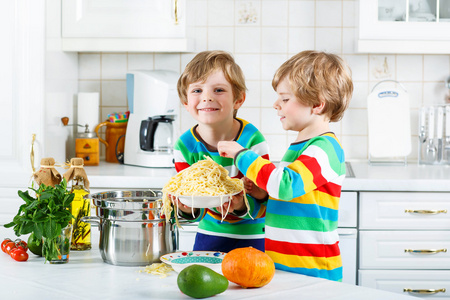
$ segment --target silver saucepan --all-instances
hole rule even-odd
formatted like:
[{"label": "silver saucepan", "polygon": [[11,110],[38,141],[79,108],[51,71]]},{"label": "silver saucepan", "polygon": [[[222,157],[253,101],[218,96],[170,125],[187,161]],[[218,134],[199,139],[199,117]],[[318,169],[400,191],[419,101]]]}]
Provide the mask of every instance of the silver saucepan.
[{"label": "silver saucepan", "polygon": [[85,198],[92,199],[97,217],[84,217],[82,221],[98,226],[100,231],[99,248],[103,261],[112,265],[129,266],[144,266],[159,261],[160,256],[176,251],[178,243],[178,230],[174,222],[166,222],[165,217],[161,215],[162,197],[161,191],[141,190],[134,190],[130,191],[109,191],[86,195]]}]

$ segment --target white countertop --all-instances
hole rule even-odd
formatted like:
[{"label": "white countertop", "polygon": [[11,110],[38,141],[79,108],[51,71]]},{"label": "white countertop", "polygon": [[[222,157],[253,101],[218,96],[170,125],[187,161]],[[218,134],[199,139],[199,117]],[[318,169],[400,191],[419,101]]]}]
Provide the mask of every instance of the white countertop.
[{"label": "white countertop", "polygon": [[421,165],[414,163],[410,163],[406,165],[379,165],[375,164],[371,165],[366,161],[361,162],[351,162],[351,166],[356,178],[345,178],[343,185],[342,190],[347,191],[418,191],[441,192],[450,192],[450,165]]},{"label": "white countertop", "polygon": [[[352,161],[351,166],[356,178],[347,177],[344,181],[342,191],[418,191],[441,192],[450,192],[450,165],[420,165],[416,163],[410,163],[406,165],[371,165],[366,161],[362,161],[356,162]],[[176,172],[174,168],[149,168],[109,163],[102,161],[99,166],[85,166],[86,172],[91,184],[91,188],[97,190],[118,189],[162,188],[166,183]],[[31,179],[31,174],[20,172],[18,173],[3,173],[0,177],[0,187],[26,189]],[[64,169],[58,169],[62,174]]]},{"label": "white countertop", "polygon": [[[411,163],[406,165],[371,165],[366,161],[361,162],[350,162],[356,178],[347,177],[343,184],[343,191],[415,191],[450,192],[450,166],[440,165],[420,165]],[[177,172],[172,168],[148,168],[115,164],[111,163],[101,162],[99,166],[95,166],[85,167],[92,188],[98,189],[119,188],[160,188]]]},{"label": "white countertop", "polygon": [[[139,272],[144,267],[126,267],[110,265],[102,261],[98,248],[98,237],[93,234],[92,241],[93,249],[86,251],[71,251],[68,263],[60,265],[44,264],[44,259],[31,254],[29,260],[25,262],[17,262],[13,260],[5,253],[0,253],[0,283],[1,299],[43,299],[47,300],[78,299],[110,299],[153,299],[193,299],[179,292],[176,281],[177,273],[173,272],[167,277],[162,279],[157,276]],[[224,293],[217,295],[212,299],[288,299],[329,300],[363,300],[380,299],[386,300],[417,299],[415,297],[399,294],[311,277],[277,270],[273,279],[266,287],[251,289],[243,289],[231,282],[229,287]],[[0,241],[7,237],[14,237],[13,230],[0,227]]]}]

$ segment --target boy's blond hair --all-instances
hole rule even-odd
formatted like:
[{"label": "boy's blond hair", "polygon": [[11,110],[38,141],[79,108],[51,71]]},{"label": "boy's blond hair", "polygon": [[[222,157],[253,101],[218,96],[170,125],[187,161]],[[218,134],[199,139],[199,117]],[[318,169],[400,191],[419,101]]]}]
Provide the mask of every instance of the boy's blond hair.
[{"label": "boy's blond hair", "polygon": [[228,52],[216,50],[214,51],[204,51],[197,54],[188,64],[178,80],[177,87],[179,97],[182,104],[187,104],[187,90],[189,85],[196,82],[205,82],[210,74],[217,70],[222,70],[226,79],[231,85],[234,99],[235,102],[241,95],[241,94],[246,92],[245,77],[240,67],[236,63],[233,57]]},{"label": "boy's blond hair", "polygon": [[280,66],[276,72],[272,81],[272,85],[275,91],[279,83],[281,82],[286,76],[294,93],[300,102],[311,107],[319,105],[322,101],[326,103],[321,114],[325,114],[329,118],[330,122],[336,122],[342,119],[344,112],[347,108],[351,99],[353,90],[353,85],[351,77],[351,70],[339,56],[328,53],[316,51],[303,51],[292,57]]}]

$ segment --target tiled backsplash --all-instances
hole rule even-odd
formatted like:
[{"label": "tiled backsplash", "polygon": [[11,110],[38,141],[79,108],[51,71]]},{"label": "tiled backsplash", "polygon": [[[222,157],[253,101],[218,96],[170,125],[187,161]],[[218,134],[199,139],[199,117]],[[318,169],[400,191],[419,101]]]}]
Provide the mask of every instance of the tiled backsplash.
[{"label": "tiled backsplash", "polygon": [[[422,105],[443,104],[447,93],[444,81],[450,73],[450,55],[378,55],[356,53],[357,15],[358,0],[187,0],[190,19],[193,23],[192,32],[195,37],[196,51],[219,49],[231,52],[245,73],[248,89],[246,102],[237,114],[256,125],[262,132],[270,144],[272,158],[279,159],[296,134],[283,131],[272,105],[277,96],[271,86],[272,76],[279,65],[291,56],[303,50],[312,49],[328,51],[341,55],[349,64],[352,70],[355,90],[350,106],[341,122],[332,124],[332,130],[337,134],[345,149],[347,159],[368,159],[367,97],[374,85],[381,80],[392,79],[399,81],[407,88],[410,97],[412,144],[413,151],[407,159],[417,161],[418,145],[418,111]],[[168,69],[180,72],[196,53],[145,53],[141,54],[127,53],[80,53],[79,58],[79,92],[100,92],[101,120],[105,120],[109,113],[127,110],[125,75],[127,71],[135,69]],[[180,125],[180,133],[186,130],[195,123],[188,113],[181,108]]]}]

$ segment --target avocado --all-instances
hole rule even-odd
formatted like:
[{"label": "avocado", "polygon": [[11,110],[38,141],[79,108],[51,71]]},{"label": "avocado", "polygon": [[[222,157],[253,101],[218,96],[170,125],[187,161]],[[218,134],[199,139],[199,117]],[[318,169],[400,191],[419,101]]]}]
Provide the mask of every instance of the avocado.
[{"label": "avocado", "polygon": [[42,240],[38,240],[34,235],[32,232],[28,239],[27,244],[28,247],[31,252],[36,255],[41,256],[42,256],[42,249],[43,245]]},{"label": "avocado", "polygon": [[207,267],[200,265],[194,264],[184,269],[178,274],[177,281],[178,286],[181,291],[185,294],[193,298],[203,298],[210,297],[223,292],[227,289],[229,283],[227,279],[222,275],[214,271]]}]

